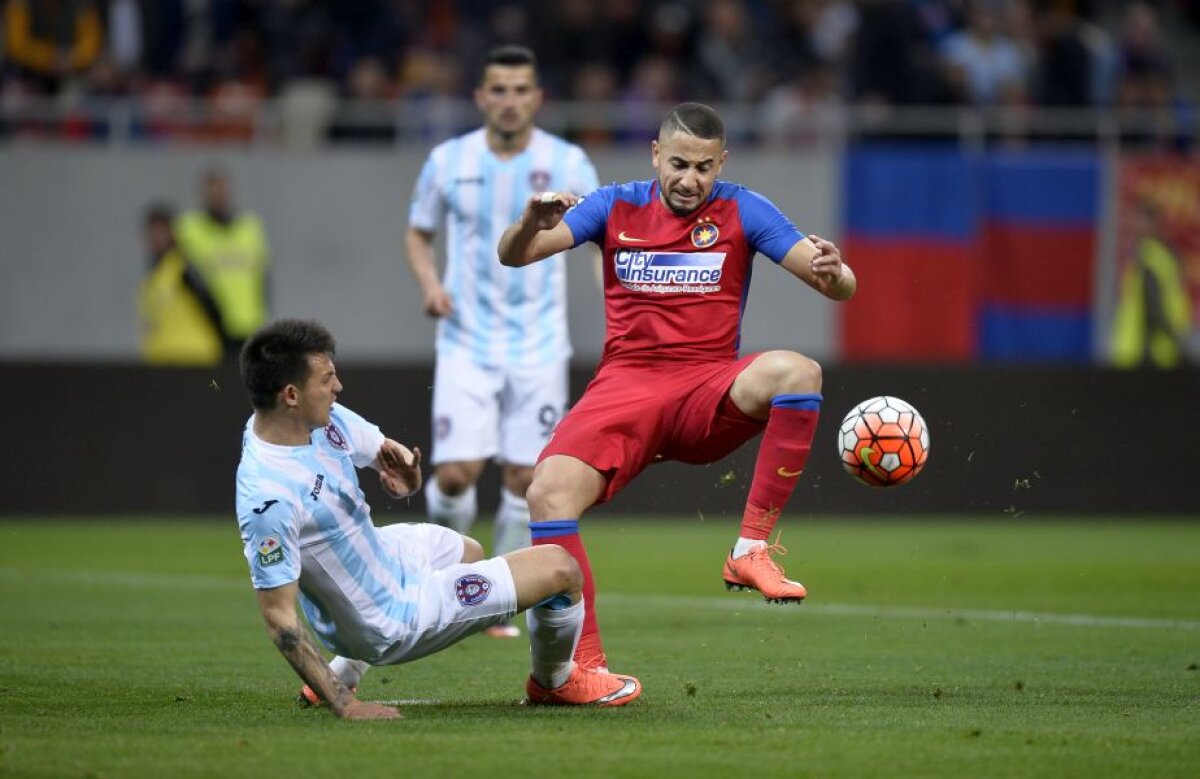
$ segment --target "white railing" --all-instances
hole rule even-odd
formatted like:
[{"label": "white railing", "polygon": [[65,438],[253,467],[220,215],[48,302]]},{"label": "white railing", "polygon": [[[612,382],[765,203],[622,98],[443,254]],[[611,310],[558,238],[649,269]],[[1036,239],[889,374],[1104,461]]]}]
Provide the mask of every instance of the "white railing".
[{"label": "white railing", "polygon": [[[337,143],[385,144],[428,143],[477,126],[480,120],[473,102],[453,99],[373,102],[350,102],[296,94],[290,97],[225,106],[202,100],[161,102],[150,100],[7,98],[0,102],[0,145],[17,143],[70,142],[123,146],[150,143],[211,144],[243,144],[276,147],[315,148]],[[1169,109],[1049,108],[984,109],[958,106],[911,107],[740,103],[719,105],[732,141],[788,147],[844,143],[848,138],[877,137],[956,139],[970,145],[1030,139],[1065,139],[1109,145],[1130,141],[1177,145],[1196,141],[1197,127],[1186,115]],[[670,104],[646,103],[547,101],[537,121],[543,128],[593,145],[639,143],[651,137]]]}]

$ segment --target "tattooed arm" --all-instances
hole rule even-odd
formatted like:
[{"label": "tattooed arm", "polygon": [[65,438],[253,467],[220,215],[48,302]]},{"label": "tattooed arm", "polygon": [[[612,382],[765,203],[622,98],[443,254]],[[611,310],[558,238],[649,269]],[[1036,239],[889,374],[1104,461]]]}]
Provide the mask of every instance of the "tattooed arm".
[{"label": "tattooed arm", "polygon": [[361,701],[335,676],[296,613],[298,587],[294,582],[277,588],[256,590],[267,631],[276,647],[306,684],[328,703],[337,716],[352,719],[393,719],[401,716],[397,709],[379,704]]}]

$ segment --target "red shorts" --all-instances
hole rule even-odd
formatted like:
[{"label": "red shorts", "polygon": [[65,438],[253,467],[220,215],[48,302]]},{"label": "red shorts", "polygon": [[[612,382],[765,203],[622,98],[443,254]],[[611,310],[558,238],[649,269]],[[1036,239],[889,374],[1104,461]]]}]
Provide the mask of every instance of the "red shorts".
[{"label": "red shorts", "polygon": [[582,397],[559,424],[538,460],[554,455],[566,455],[577,458],[604,474],[608,485],[596,503],[602,503],[612,498],[648,465],[663,459],[699,464],[715,462],[729,454],[763,430],[767,421],[753,420],[736,407],[727,394],[733,381],[758,355],[750,355],[731,363],[666,364],[657,366],[603,365],[589,384]]}]

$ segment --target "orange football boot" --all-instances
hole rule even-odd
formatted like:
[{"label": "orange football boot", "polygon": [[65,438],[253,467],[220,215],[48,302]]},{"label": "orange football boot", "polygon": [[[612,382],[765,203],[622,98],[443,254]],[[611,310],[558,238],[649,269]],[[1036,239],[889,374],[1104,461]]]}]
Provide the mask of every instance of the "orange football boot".
[{"label": "orange football boot", "polygon": [[778,535],[775,543],[754,548],[747,554],[737,558],[732,558],[732,550],[725,562],[723,576],[727,590],[751,590],[758,590],[769,603],[801,603],[806,596],[806,588],[800,583],[786,578],[784,571],[772,558],[772,554],[787,555],[786,547],[779,545]]},{"label": "orange football boot", "polygon": [[640,682],[634,677],[588,670],[576,663],[566,683],[552,690],[545,689],[531,675],[526,683],[526,705],[563,705],[612,707],[625,705],[638,698],[643,690]]}]

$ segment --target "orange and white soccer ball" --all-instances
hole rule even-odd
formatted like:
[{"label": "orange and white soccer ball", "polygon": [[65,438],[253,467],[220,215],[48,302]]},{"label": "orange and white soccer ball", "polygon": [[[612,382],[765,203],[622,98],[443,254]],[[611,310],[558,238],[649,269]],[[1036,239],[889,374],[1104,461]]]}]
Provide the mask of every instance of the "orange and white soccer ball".
[{"label": "orange and white soccer ball", "polygon": [[930,445],[928,429],[922,416],[911,404],[893,396],[877,396],[859,403],[845,417],[840,428],[838,445],[839,455],[844,469],[862,483],[874,487],[891,487],[906,483],[919,473],[927,462]]}]

